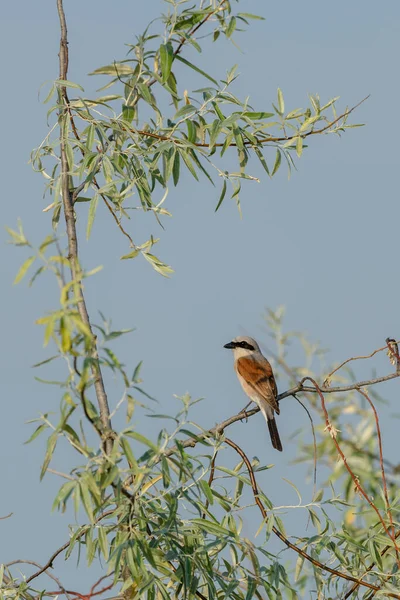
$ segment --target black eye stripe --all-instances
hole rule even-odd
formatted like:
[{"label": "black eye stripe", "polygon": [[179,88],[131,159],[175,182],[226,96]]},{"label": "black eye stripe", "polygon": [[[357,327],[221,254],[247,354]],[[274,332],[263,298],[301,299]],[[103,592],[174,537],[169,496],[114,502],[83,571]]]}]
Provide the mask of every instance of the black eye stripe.
[{"label": "black eye stripe", "polygon": [[256,349],[251,345],[245,341],[241,341],[243,342],[238,342],[237,345],[239,347],[253,351]]}]

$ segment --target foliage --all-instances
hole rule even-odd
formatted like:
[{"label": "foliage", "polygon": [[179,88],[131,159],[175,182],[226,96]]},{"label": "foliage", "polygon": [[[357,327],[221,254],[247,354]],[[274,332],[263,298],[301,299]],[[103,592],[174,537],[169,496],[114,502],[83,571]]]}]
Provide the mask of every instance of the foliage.
[{"label": "foliage", "polygon": [[[81,85],[68,81],[60,54],[60,77],[53,84],[45,102],[55,101],[48,112],[50,132],[32,155],[32,166],[45,177],[54,231],[35,250],[19,223],[17,231],[9,229],[11,243],[31,249],[19,271],[15,283],[30,274],[30,285],[46,272],[55,277],[61,299],[58,308],[38,319],[52,355],[36,366],[51,371],[56,360],[66,367],[63,381],[41,380],[60,389],[59,414],[44,413],[38,418],[29,442],[47,434],[47,446],[41,469],[41,478],[57,460],[56,448],[69,447],[76,459],[54,499],[54,509],[86,515],[86,524],[72,526],[67,543],[55,552],[46,566],[20,582],[9,565],[1,571],[3,596],[29,598],[51,594],[41,577],[62,551],[68,559],[76,549],[85,551],[87,564],[102,560],[112,584],[124,598],[235,598],[301,598],[312,590],[322,597],[399,596],[397,533],[398,467],[385,463],[390,476],[386,478],[376,429],[379,423],[369,402],[381,400],[359,386],[347,366],[346,375],[314,362],[325,354],[301,334],[283,332],[283,309],[268,313],[267,322],[276,344],[275,369],[280,377],[280,388],[296,386],[304,393],[306,376],[314,386],[305,395],[315,420],[316,445],[301,440],[298,460],[308,463],[312,475],[315,451],[326,480],[314,489],[312,501],[276,505],[258,483],[272,467],[250,458],[227,434],[228,422],[207,432],[191,421],[190,410],[195,401],[189,396],[179,397],[180,407],[175,415],[150,415],[171,425],[161,427],[157,439],[147,439],[132,422],[134,412],[151,400],[140,380],[141,364],[125,366],[116,355],[112,342],[130,330],[114,330],[104,316],[96,326],[86,317],[82,281],[98,272],[81,267],[75,238],[75,219],[87,219],[86,237],[90,236],[99,202],[103,202],[130,245],[123,260],[143,256],[160,275],[169,276],[173,270],[153,253],[154,236],[137,245],[126,229],[131,213],[151,213],[159,223],[171,214],[164,205],[170,184],[179,185],[182,170],[187,170],[197,181],[202,174],[212,183],[215,175],[222,178],[222,188],[215,199],[218,211],[228,192],[238,205],[242,182],[258,180],[249,170],[252,159],[258,160],[270,178],[276,175],[283,157],[290,169],[296,156],[301,157],[307,137],[321,133],[339,133],[347,128],[348,111],[337,117],[334,99],[321,106],[318,96],[310,96],[310,108],[286,111],[281,89],[269,113],[235,94],[237,74],[234,66],[221,81],[203,71],[198,61],[183,57],[183,50],[199,51],[206,42],[196,34],[200,27],[207,30],[211,43],[228,42],[257,16],[235,11],[236,5],[225,0],[188,7],[185,2],[168,0],[168,13],[161,17],[163,33],[153,33],[154,23],[129,47],[128,58],[96,69],[92,75],[108,77],[99,97],[85,98]],[[108,412],[102,374],[108,371],[118,377],[124,389],[113,415]],[[292,513],[307,513],[310,523],[297,538],[285,532]],[[243,534],[243,515],[260,511],[258,534],[251,540]],[[287,355],[291,342],[303,345],[302,367],[289,366]],[[57,229],[64,210],[69,250],[62,249]],[[229,173],[223,163],[227,152],[237,154],[238,169]],[[185,88],[189,70],[193,71],[201,87],[189,92]],[[110,419],[125,410],[125,426],[114,429]],[[334,384],[353,387],[343,396],[331,392]],[[346,460],[337,461],[338,449],[344,451]],[[62,24],[62,0],[57,1]],[[60,594],[66,591],[58,581]]]}]

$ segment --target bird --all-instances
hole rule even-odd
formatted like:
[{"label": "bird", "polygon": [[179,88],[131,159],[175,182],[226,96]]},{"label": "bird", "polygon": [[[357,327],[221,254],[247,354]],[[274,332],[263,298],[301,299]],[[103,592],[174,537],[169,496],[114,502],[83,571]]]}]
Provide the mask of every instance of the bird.
[{"label": "bird", "polygon": [[280,414],[279,405],[277,399],[278,394],[277,387],[271,365],[267,359],[262,354],[258,344],[253,338],[246,336],[240,336],[235,338],[230,342],[224,345],[224,348],[233,350],[234,362],[234,367],[238,378],[243,390],[250,400],[257,404],[267,422],[272,444],[276,450],[282,451],[282,446],[275,419],[274,413]]}]

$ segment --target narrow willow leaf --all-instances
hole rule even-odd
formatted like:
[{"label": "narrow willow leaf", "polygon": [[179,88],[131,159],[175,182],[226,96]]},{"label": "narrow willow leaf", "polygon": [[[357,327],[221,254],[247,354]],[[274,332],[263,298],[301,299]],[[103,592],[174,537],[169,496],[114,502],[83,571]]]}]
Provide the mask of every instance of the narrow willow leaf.
[{"label": "narrow willow leaf", "polygon": [[174,185],[177,186],[178,182],[179,182],[180,168],[180,156],[178,151],[175,151],[173,165],[172,172]]},{"label": "narrow willow leaf", "polygon": [[128,436],[145,445],[152,449],[153,451],[157,452],[158,450],[157,446],[150,440],[141,434],[137,432],[130,430],[126,431],[125,430],[125,435]]},{"label": "narrow willow leaf", "polygon": [[216,141],[221,130],[222,123],[219,119],[215,119],[212,124],[209,134],[209,149],[211,150],[213,147]]},{"label": "narrow willow leaf", "polygon": [[213,83],[218,87],[218,83],[215,79],[205,72],[178,54],[179,55],[176,55],[175,59],[178,60],[192,69],[202,75]]},{"label": "narrow willow leaf", "polygon": [[87,133],[85,146],[90,153],[94,142],[94,138],[95,128],[94,124],[91,124],[88,128]]},{"label": "narrow willow leaf", "polygon": [[43,479],[51,460],[57,443],[58,437],[58,432],[56,431],[49,436],[47,443],[47,446],[45,456],[40,475],[40,479]]},{"label": "narrow willow leaf", "polygon": [[244,17],[248,19],[257,20],[265,20],[265,18],[261,16],[245,12],[242,12],[237,14],[237,16],[242,17]]},{"label": "narrow willow leaf", "polygon": [[254,147],[253,149],[264,169],[270,177],[270,172],[266,161],[264,156],[262,152],[259,147]]},{"label": "narrow willow leaf", "polygon": [[103,555],[105,560],[107,561],[109,557],[109,548],[108,541],[105,528],[103,527],[98,527],[98,535],[99,547]]},{"label": "narrow willow leaf", "polygon": [[277,148],[275,161],[273,169],[271,176],[275,176],[274,175],[278,170],[280,166],[281,162],[281,152],[279,148]]},{"label": "narrow willow leaf", "polygon": [[255,120],[261,120],[270,118],[275,116],[275,114],[274,113],[266,112],[251,112],[247,111],[241,114],[242,117],[247,117],[248,119]]},{"label": "narrow willow leaf", "polygon": [[30,437],[25,443],[26,444],[30,443],[40,435],[44,430],[48,428],[48,425],[44,423],[40,424],[42,425],[39,425]]},{"label": "narrow willow leaf", "polygon": [[186,166],[195,179],[198,181],[198,177],[193,165],[189,157],[188,153],[189,152],[184,150],[178,149],[183,160]]},{"label": "narrow willow leaf", "polygon": [[300,158],[302,154],[303,148],[303,138],[300,136],[297,137],[296,146],[296,152],[298,157]]},{"label": "narrow willow leaf", "polygon": [[84,92],[84,88],[78,84],[75,83],[67,80],[66,80],[59,79],[54,82],[56,86],[68,87],[72,88],[79,89]]},{"label": "narrow willow leaf", "polygon": [[225,32],[227,38],[230,38],[231,36],[234,32],[236,28],[236,19],[233,15],[230,20],[227,28]]},{"label": "narrow willow leaf", "polygon": [[121,256],[121,260],[124,260],[134,258],[140,253],[140,250],[134,249],[136,250],[134,250],[128,254]]},{"label": "narrow willow leaf", "polygon": [[121,438],[120,443],[122,450],[125,455],[130,468],[131,469],[137,469],[137,462],[135,458],[131,447],[129,443],[125,438]]},{"label": "narrow willow leaf", "polygon": [[115,76],[120,75],[130,75],[134,73],[134,69],[130,65],[126,63],[115,63],[114,64],[101,67],[88,74],[91,75],[97,75],[102,74]]},{"label": "narrow willow leaf", "polygon": [[277,91],[278,99],[278,106],[280,114],[283,114],[285,109],[284,100],[282,92],[280,88],[278,88],[278,93]]},{"label": "narrow willow leaf", "polygon": [[14,280],[13,284],[16,284],[20,282],[23,278],[27,272],[31,265],[32,265],[36,258],[35,256],[31,256],[22,264]]},{"label": "narrow willow leaf", "polygon": [[166,43],[168,44],[161,44],[160,48],[161,70],[163,83],[165,83],[168,79],[170,74],[173,61],[174,57],[173,48],[171,42]]},{"label": "narrow willow leaf", "polygon": [[214,499],[211,488],[210,487],[207,481],[206,481],[202,479],[200,482],[199,482],[203,492],[208,501],[211,505],[214,503]]},{"label": "narrow willow leaf", "polygon": [[197,525],[201,529],[202,529],[208,533],[218,536],[227,536],[231,537],[233,536],[232,532],[215,522],[210,521],[203,519],[192,519],[190,522]]},{"label": "narrow willow leaf", "polygon": [[79,482],[79,486],[83,505],[91,523],[94,523],[93,509],[88,486],[86,482],[87,481],[80,480]]},{"label": "narrow willow leaf", "polygon": [[186,104],[178,110],[174,116],[174,120],[177,120],[185,117],[191,114],[196,112],[196,108],[192,105],[190,104]]},{"label": "narrow willow leaf", "polygon": [[69,481],[63,484],[56,496],[53,503],[51,511],[53,511],[57,508],[62,504],[64,504],[73,491],[78,482],[75,481]]},{"label": "narrow willow leaf", "polygon": [[217,212],[221,205],[223,201],[226,194],[227,187],[227,183],[225,178],[223,184],[223,185],[220,197],[218,203],[216,207],[215,212]]},{"label": "narrow willow leaf", "polygon": [[123,119],[129,123],[131,123],[133,120],[135,116],[135,108],[131,106],[124,104],[122,107],[122,115]]},{"label": "narrow willow leaf", "polygon": [[96,193],[91,200],[89,208],[88,216],[88,220],[86,232],[86,239],[88,240],[90,236],[98,204],[98,194]]},{"label": "narrow willow leaf", "polygon": [[154,101],[148,86],[142,83],[138,83],[137,85],[140,95],[143,99],[146,102],[151,105],[154,105]]}]

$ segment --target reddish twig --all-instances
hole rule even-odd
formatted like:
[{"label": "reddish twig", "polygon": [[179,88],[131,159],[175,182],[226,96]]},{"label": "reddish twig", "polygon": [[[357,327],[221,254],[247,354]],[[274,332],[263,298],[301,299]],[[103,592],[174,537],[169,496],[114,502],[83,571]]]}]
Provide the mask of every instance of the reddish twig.
[{"label": "reddish twig", "polygon": [[367,359],[372,358],[372,357],[386,349],[390,350],[389,342],[394,342],[387,337],[386,345],[378,349],[374,350],[371,354],[363,356],[357,356],[349,358],[344,361],[331,372],[328,374],[324,380],[324,386],[329,385],[329,381],[333,375],[345,365],[353,361]]}]

